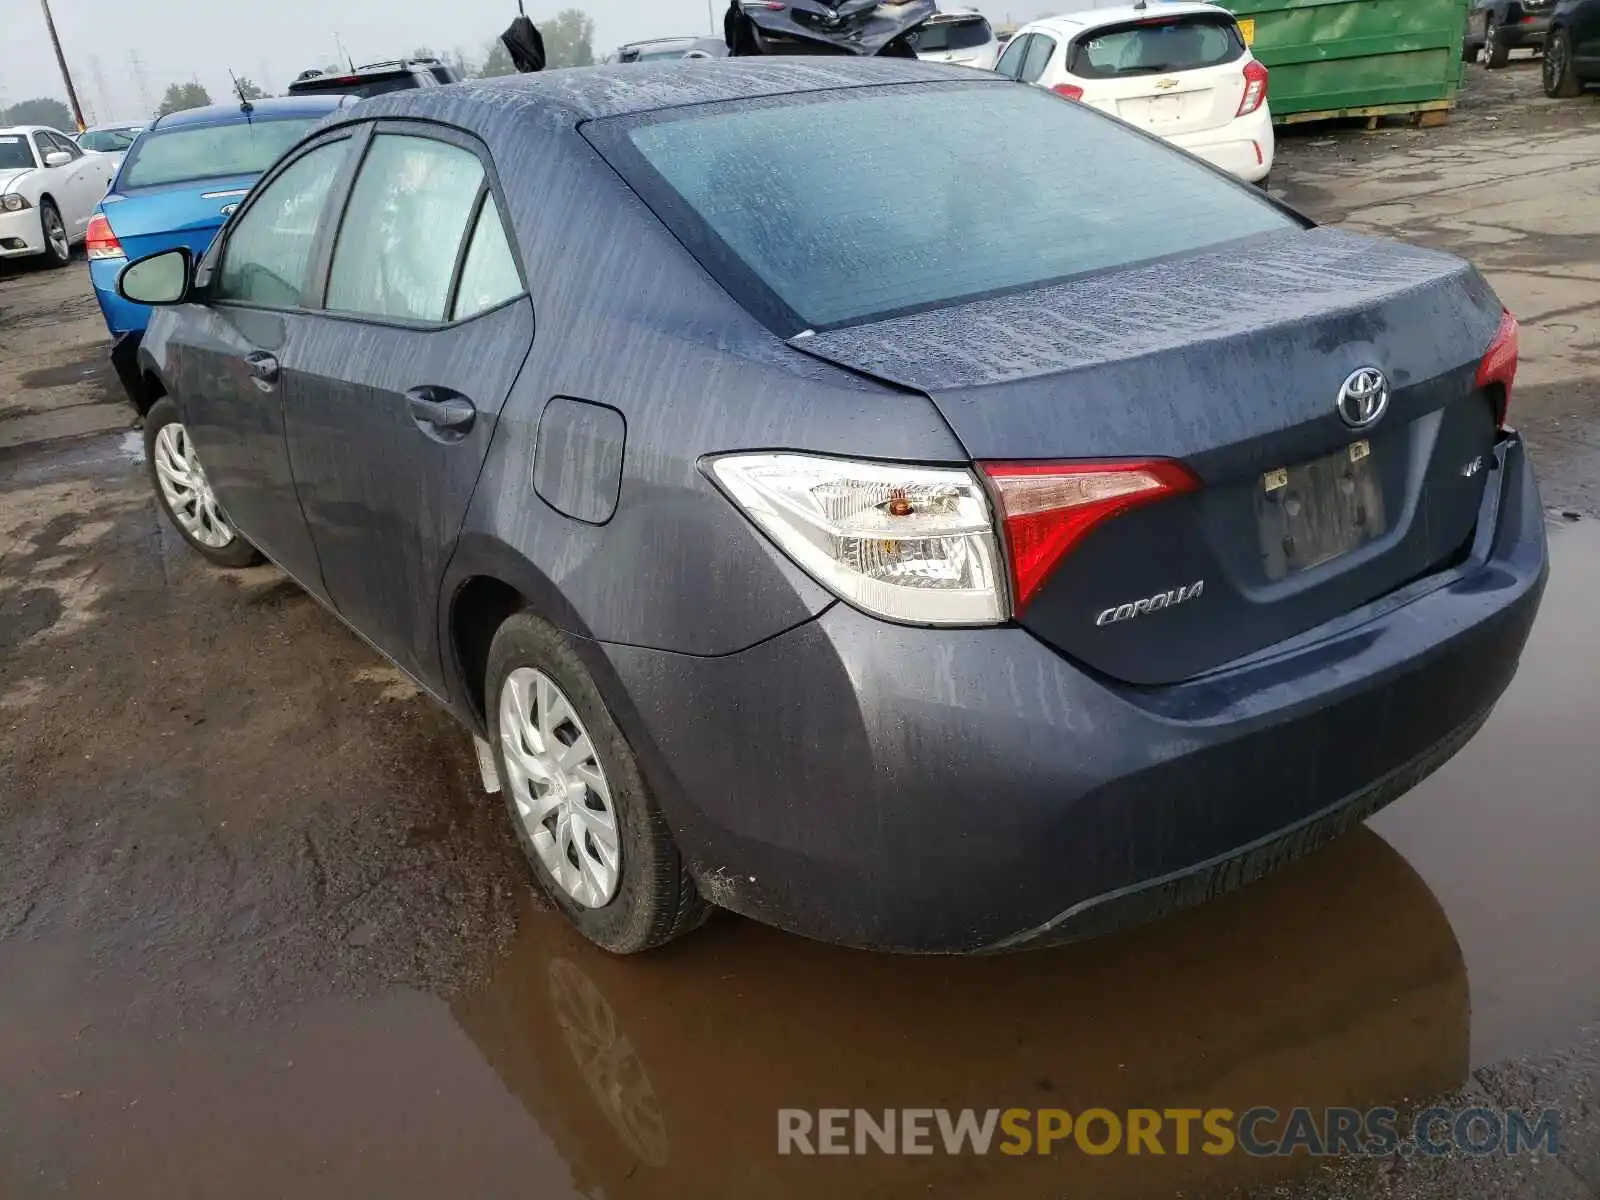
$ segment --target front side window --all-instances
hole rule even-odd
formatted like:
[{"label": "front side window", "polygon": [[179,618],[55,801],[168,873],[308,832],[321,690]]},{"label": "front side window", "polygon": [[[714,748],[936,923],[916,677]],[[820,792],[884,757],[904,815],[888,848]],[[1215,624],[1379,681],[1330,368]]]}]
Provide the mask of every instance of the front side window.
[{"label": "front side window", "polygon": [[997,73],[1015,79],[1019,76],[1027,52],[1027,47],[1033,39],[1034,35],[1028,34],[1013,38],[1006,46],[995,68]]},{"label": "front side window", "polygon": [[457,257],[485,181],[485,170],[476,155],[453,144],[417,136],[381,134],[373,139],[350,197],[334,251],[326,300],[328,310],[413,321],[438,322],[445,320]]},{"label": "front side window", "polygon": [[1115,119],[1033,87],[980,81],[843,90],[673,109],[647,116],[591,122],[585,133],[715,278],[775,327],[822,328],[1059,281],[1072,276],[1210,248],[1248,237],[1299,230],[1300,224],[1267,201],[1179,151],[1130,130]]},{"label": "front side window", "polygon": [[220,125],[197,127],[157,128],[131,146],[119,177],[119,190],[210,178],[262,174],[319,120],[321,115],[297,118],[239,120]]},{"label": "front side window", "polygon": [[451,319],[461,320],[497,306],[522,293],[522,282],[493,196],[486,196],[472,235],[464,263]]},{"label": "front side window", "polygon": [[348,138],[314,148],[281,171],[254,200],[229,235],[212,293],[214,299],[277,308],[300,307],[319,226],[329,193],[349,147]]},{"label": "front side window", "polygon": [[53,150],[69,154],[74,159],[82,158],[82,151],[69,139],[63,135],[55,134],[47,134]]}]

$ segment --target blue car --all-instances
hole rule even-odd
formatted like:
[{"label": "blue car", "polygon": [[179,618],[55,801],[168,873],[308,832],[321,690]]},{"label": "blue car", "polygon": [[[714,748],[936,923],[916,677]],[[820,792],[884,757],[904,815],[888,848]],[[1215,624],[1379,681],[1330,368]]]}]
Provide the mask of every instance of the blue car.
[{"label": "blue car", "polygon": [[116,292],[116,280],[128,261],[161,250],[185,245],[198,258],[247,191],[280,154],[329,113],[354,100],[346,95],[316,95],[258,100],[246,105],[219,105],[186,110],[158,118],[130,146],[117,175],[88,226],[86,241],[92,286],[114,342],[112,361],[125,384],[135,366],[137,348],[150,314],[150,308],[124,300]]}]

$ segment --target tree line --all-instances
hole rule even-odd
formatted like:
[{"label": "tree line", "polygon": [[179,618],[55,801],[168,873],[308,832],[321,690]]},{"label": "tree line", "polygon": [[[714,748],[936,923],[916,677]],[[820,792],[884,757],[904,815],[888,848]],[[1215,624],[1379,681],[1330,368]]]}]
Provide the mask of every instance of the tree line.
[{"label": "tree line", "polygon": [[[593,65],[596,60],[593,46],[594,22],[584,11],[568,7],[547,21],[536,21],[546,48],[547,69]],[[505,46],[496,38],[486,46],[480,58],[470,59],[461,48],[440,52],[424,46],[412,51],[410,58],[435,58],[446,63],[464,78],[490,78],[517,73]],[[37,124],[68,131],[76,127],[67,105],[56,99],[43,97],[23,101],[0,111],[0,126]],[[158,117],[178,111],[215,104],[208,89],[197,81],[169,84],[154,115]],[[238,79],[238,95],[251,100],[265,98],[270,94],[249,78]],[[324,72],[337,74],[349,66],[330,62],[321,67]],[[233,99],[234,95],[223,96],[223,103]]]}]

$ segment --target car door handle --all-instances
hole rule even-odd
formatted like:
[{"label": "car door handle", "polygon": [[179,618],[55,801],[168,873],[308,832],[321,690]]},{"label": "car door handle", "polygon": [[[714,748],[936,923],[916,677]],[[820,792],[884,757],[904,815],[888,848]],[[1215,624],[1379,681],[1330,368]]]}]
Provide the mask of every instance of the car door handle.
[{"label": "car door handle", "polygon": [[273,355],[264,351],[253,351],[245,356],[244,360],[248,374],[260,385],[272,385],[278,381],[280,373],[280,364]]},{"label": "car door handle", "polygon": [[405,394],[413,417],[419,424],[431,426],[438,430],[463,433],[470,429],[476,419],[476,408],[470,400],[457,394],[444,393],[430,387],[420,387]]}]

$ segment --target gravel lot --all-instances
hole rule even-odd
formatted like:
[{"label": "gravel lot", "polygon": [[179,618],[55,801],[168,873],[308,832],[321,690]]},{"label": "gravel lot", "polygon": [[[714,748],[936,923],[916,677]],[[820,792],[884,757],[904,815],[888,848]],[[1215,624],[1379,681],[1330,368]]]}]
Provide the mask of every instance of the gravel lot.
[{"label": "gravel lot", "polygon": [[[593,1196],[961,1195],[1028,1196],[1600,1196],[1600,872],[1595,751],[1600,572],[1600,97],[1545,102],[1533,63],[1473,73],[1470,92],[1446,128],[1302,128],[1284,136],[1273,183],[1283,197],[1320,219],[1472,256],[1523,322],[1523,364],[1512,412],[1532,445],[1550,507],[1554,579],[1522,673],[1495,718],[1458,759],[1363,830],[1274,878],[1181,917],[1087,945],[998,959],[916,961],[832,950],[728,918],[647,960],[610,960],[575,940],[532,892],[499,803],[480,792],[467,737],[358,639],[273,569],[210,570],[158,519],[81,260],[55,273],[0,267],[0,1028],[0,1195]],[[1562,1109],[1564,1143],[1556,1158],[1343,1163],[1324,1171],[1301,1159],[780,1160],[773,1137],[778,1106],[1396,1105],[1436,1098]]]}]

